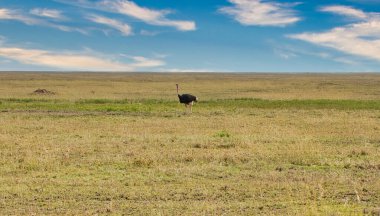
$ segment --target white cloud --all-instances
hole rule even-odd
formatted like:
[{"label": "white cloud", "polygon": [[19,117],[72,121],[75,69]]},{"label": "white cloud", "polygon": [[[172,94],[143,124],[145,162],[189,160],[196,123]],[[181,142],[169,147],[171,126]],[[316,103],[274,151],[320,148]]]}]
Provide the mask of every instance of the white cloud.
[{"label": "white cloud", "polygon": [[42,21],[38,19],[31,17],[23,15],[20,11],[16,10],[13,10],[4,8],[0,8],[0,20],[14,20],[22,22],[28,25],[36,25],[41,23]]},{"label": "white cloud", "polygon": [[363,16],[356,13],[348,12],[341,12],[341,10],[328,10],[335,13],[347,15],[349,14],[357,18],[362,18],[358,22],[343,26],[334,28],[328,31],[320,33],[305,33],[289,35],[290,38],[297,39],[305,41],[322,46],[332,48],[348,54],[360,56],[380,61],[380,15],[373,13],[364,13]]},{"label": "white cloud", "polygon": [[227,0],[234,5],[220,8],[219,11],[220,12],[231,16],[240,23],[244,25],[269,26],[286,26],[297,22],[301,20],[296,14],[296,13],[291,7],[297,4],[288,4],[258,0]]},{"label": "white cloud", "polygon": [[19,62],[23,64],[45,66],[57,69],[75,70],[84,71],[134,71],[143,68],[148,68],[162,66],[166,64],[161,60],[154,60],[141,57],[135,57],[134,62],[128,64],[113,60],[105,55],[96,55],[87,53],[73,52],[55,52],[46,50],[32,49],[28,49],[16,47],[0,47],[0,57],[1,57]]},{"label": "white cloud", "polygon": [[161,18],[170,13],[170,11],[166,10],[158,11],[160,10],[154,10],[143,7],[138,6],[137,4],[131,1],[125,0],[105,0],[98,2],[98,6],[110,9],[112,11],[113,11],[133,17],[140,20],[147,21],[153,21]]},{"label": "white cloud", "polygon": [[19,10],[15,10],[4,8],[0,8],[0,20],[12,20],[21,22],[27,25],[34,26],[43,26],[57,29],[62,31],[71,32],[78,32],[84,34],[88,34],[85,30],[77,28],[73,28],[66,26],[49,22],[45,20],[33,17],[30,16],[25,14],[21,11]]},{"label": "white cloud", "polygon": [[361,10],[359,10],[349,6],[334,5],[332,6],[321,7],[320,11],[333,13],[350,17],[354,18],[365,19],[367,18],[367,14]]},{"label": "white cloud", "polygon": [[81,7],[95,9],[108,12],[122,14],[136,19],[144,22],[151,25],[162,26],[166,26],[173,27],[181,31],[189,31],[196,30],[196,26],[195,22],[191,21],[176,20],[172,20],[166,17],[172,12],[169,10],[155,10],[140,6],[133,2],[128,0],[103,0],[95,2],[91,2],[87,0],[78,0],[74,1],[62,0],[57,0],[58,2],[74,5]]},{"label": "white cloud", "polygon": [[103,16],[95,15],[92,15],[87,17],[87,19],[96,23],[106,25],[118,30],[119,31],[124,35],[127,36],[129,36],[133,34],[132,31],[132,27],[127,24],[121,22],[117,20],[109,18]]},{"label": "white cloud", "polygon": [[61,20],[66,19],[65,15],[64,17],[62,11],[57,10],[53,9],[41,8],[35,8],[31,10],[30,9],[30,14],[32,14],[36,16],[45,17],[55,19]]}]

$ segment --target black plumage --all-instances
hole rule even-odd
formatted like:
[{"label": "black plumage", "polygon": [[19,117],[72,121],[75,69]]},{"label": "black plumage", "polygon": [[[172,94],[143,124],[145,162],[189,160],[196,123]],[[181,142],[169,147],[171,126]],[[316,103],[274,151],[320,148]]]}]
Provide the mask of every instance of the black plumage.
[{"label": "black plumage", "polygon": [[190,94],[181,94],[183,95],[178,94],[178,96],[180,103],[189,104],[193,102],[197,102],[197,97],[194,96]]}]

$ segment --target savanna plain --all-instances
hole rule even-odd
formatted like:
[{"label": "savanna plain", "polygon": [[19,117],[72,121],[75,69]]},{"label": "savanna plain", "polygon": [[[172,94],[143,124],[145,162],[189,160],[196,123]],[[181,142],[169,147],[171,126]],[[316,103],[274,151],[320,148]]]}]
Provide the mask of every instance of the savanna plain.
[{"label": "savanna plain", "polygon": [[[55,215],[59,214],[78,215],[110,214],[117,215],[361,215],[380,215],[380,74],[223,74],[105,73],[4,73],[0,74],[0,215]],[[194,105],[192,114],[186,113],[184,105],[179,104],[175,83],[180,84],[180,93],[194,93],[200,100]],[[33,92],[38,89],[47,89],[38,93]]]}]

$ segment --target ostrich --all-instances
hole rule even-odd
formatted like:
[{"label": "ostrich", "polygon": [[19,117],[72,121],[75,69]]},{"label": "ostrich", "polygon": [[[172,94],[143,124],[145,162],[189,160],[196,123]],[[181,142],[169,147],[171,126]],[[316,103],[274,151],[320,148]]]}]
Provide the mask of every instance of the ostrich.
[{"label": "ostrich", "polygon": [[178,92],[179,90],[179,86],[180,85],[176,84],[177,88],[177,92],[180,103],[181,103],[185,104],[186,108],[190,107],[190,113],[192,113],[192,107],[195,101],[196,103],[197,101],[197,97],[190,94],[184,94],[180,95]]}]

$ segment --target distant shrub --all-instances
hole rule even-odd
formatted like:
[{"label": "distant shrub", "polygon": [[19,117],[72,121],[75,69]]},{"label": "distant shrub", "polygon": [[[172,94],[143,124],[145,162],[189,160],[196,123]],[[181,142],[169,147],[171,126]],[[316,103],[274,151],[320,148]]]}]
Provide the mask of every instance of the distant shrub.
[{"label": "distant shrub", "polygon": [[194,148],[202,148],[202,145],[198,143],[191,146]]}]

